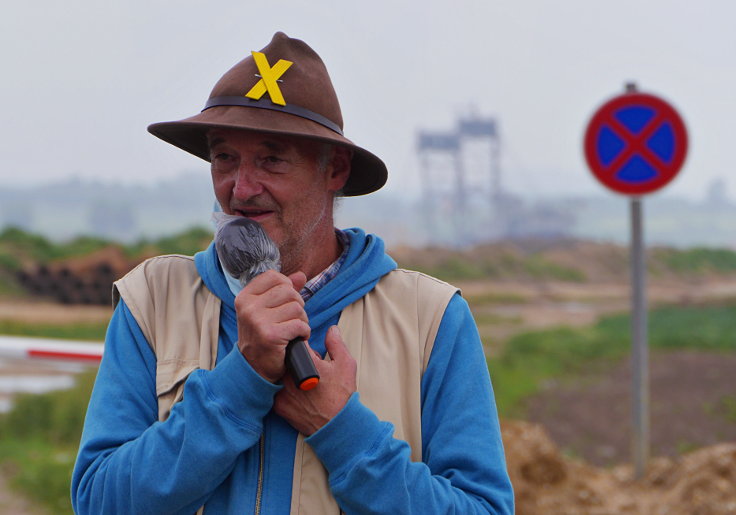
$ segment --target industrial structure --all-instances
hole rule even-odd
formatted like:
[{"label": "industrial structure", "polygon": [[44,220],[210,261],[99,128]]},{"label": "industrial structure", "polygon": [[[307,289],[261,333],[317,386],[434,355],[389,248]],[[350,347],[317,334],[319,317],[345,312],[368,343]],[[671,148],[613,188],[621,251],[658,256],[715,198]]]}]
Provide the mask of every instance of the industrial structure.
[{"label": "industrial structure", "polygon": [[454,129],[449,131],[435,131],[419,130],[417,136],[417,147],[422,185],[421,215],[425,223],[427,243],[455,246],[465,246],[493,240],[535,237],[560,237],[569,234],[574,223],[572,212],[547,205],[527,207],[521,198],[512,194],[504,188],[502,177],[501,152],[502,147],[498,119],[473,115],[458,118]]}]

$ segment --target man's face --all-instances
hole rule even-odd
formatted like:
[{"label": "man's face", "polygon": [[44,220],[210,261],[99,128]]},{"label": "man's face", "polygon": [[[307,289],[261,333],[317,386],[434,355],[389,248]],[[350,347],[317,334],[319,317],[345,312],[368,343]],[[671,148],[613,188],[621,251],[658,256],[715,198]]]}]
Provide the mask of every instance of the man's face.
[{"label": "man's face", "polygon": [[225,213],[248,217],[258,222],[280,249],[284,270],[292,271],[305,265],[301,262],[310,246],[316,245],[333,232],[332,210],[334,194],[344,186],[350,168],[335,166],[335,159],[322,159],[327,164],[320,167],[320,154],[324,145],[297,138],[243,131],[213,129],[208,136],[210,150],[212,178],[216,197]]}]

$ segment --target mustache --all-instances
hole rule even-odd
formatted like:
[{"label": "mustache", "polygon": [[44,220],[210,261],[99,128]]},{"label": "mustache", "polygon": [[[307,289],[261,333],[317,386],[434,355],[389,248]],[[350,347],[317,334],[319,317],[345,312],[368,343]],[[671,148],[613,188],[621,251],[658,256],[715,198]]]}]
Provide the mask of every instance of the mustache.
[{"label": "mustache", "polygon": [[237,201],[231,202],[230,207],[231,211],[244,210],[251,210],[270,211],[279,212],[280,210],[278,205],[274,202],[268,199],[262,199],[255,198],[245,201]]}]

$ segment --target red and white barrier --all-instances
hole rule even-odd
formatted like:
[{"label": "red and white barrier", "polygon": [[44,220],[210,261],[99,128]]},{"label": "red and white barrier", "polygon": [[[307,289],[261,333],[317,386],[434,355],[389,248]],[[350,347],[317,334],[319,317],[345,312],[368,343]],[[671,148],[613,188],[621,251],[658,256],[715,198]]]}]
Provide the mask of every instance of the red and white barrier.
[{"label": "red and white barrier", "polygon": [[0,336],[0,358],[31,359],[50,359],[89,362],[99,362],[102,357],[104,345],[100,343],[41,338],[10,336]]}]

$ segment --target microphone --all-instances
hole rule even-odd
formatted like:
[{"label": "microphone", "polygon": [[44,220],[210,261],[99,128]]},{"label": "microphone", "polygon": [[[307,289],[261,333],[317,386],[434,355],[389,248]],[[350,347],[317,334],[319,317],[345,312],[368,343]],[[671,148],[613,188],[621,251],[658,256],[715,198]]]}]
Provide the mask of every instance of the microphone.
[{"label": "microphone", "polygon": [[[271,269],[280,271],[280,256],[278,248],[256,221],[243,217],[232,217],[224,214],[217,213],[220,217],[216,219],[218,225],[215,237],[215,246],[224,268],[244,286],[257,275]],[[304,338],[298,337],[288,343],[286,349],[286,366],[296,385],[302,390],[307,391],[317,386],[320,377],[315,366]]]}]

